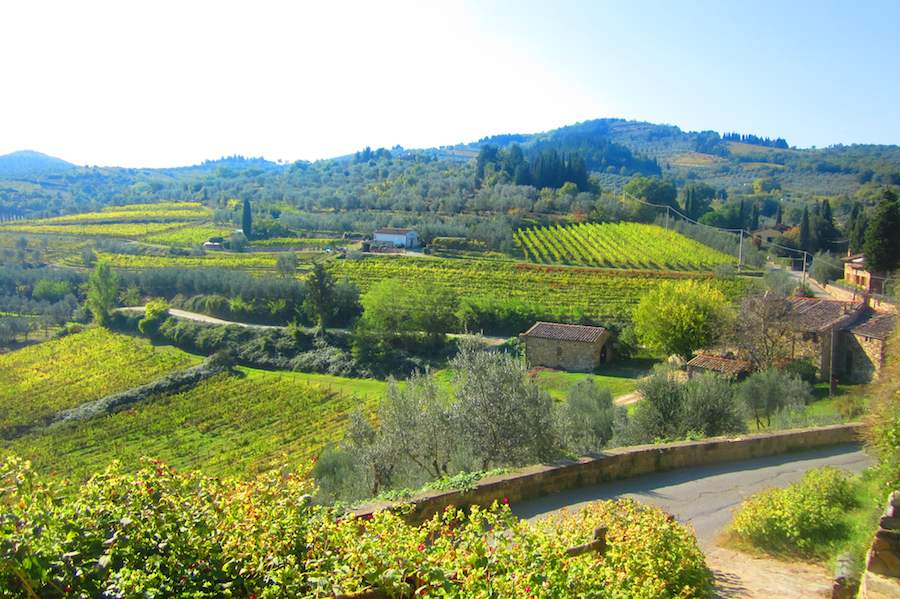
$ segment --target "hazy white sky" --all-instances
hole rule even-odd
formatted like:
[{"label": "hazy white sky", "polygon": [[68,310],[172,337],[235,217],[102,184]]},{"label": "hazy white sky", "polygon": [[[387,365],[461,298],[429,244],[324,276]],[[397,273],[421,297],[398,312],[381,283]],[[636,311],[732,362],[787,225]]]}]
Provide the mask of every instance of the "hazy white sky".
[{"label": "hazy white sky", "polygon": [[366,2],[180,1],[54,2],[13,0],[0,4],[0,153],[31,148],[81,164],[140,166],[184,165],[235,153],[283,160],[314,159],[350,153],[366,145],[424,147],[468,141],[493,133],[539,131],[585,119],[612,116],[672,123],[690,129],[736,130],[786,138],[794,145],[822,145],[838,142],[900,143],[900,80],[897,76],[900,47],[895,30],[900,3],[697,2]]}]

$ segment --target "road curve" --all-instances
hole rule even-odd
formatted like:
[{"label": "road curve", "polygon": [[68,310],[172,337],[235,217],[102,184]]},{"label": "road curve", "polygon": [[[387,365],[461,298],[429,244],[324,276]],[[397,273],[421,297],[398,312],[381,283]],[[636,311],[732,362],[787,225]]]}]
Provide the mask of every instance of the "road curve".
[{"label": "road curve", "polygon": [[829,465],[856,473],[875,463],[858,445],[850,444],[716,465],[688,468],[653,474],[576,489],[514,504],[511,509],[518,517],[529,519],[540,518],[561,509],[574,510],[591,501],[627,497],[658,506],[672,514],[680,521],[693,527],[700,543],[705,549],[713,547],[715,538],[730,522],[733,509],[746,497],[764,488],[774,486],[783,487],[799,479],[807,470]]}]

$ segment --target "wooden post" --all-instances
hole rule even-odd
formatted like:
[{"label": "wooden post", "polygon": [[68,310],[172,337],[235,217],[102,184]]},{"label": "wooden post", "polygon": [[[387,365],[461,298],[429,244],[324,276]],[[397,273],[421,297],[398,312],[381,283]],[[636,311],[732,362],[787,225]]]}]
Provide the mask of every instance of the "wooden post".
[{"label": "wooden post", "polygon": [[606,547],[606,541],[607,527],[597,527],[594,532],[594,540],[585,544],[572,547],[566,549],[566,556],[577,556],[595,551],[600,555],[604,554]]}]

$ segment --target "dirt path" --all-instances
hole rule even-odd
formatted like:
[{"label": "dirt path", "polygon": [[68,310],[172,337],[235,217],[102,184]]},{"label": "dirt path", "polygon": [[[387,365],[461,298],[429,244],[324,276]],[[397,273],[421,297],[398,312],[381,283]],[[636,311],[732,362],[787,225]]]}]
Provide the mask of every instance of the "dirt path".
[{"label": "dirt path", "polygon": [[639,391],[634,391],[629,393],[615,397],[613,400],[614,404],[618,406],[626,406],[640,401],[642,397]]},{"label": "dirt path", "polygon": [[781,598],[800,599],[825,598],[831,596],[831,576],[824,566],[799,562],[784,562],[771,559],[759,558],[726,548],[716,546],[705,550],[708,565],[715,575],[716,583],[716,597],[724,599],[772,599]]}]

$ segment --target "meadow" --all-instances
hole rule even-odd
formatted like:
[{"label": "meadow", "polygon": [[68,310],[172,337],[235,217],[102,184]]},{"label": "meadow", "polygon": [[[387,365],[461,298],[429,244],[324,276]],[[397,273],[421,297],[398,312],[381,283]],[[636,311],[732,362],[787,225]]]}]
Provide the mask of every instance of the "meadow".
[{"label": "meadow", "polygon": [[530,228],[516,231],[514,241],[529,261],[544,264],[564,264],[616,268],[686,271],[709,270],[718,264],[734,264],[735,258],[708,247],[680,234],[655,225],[624,223],[584,224]]},{"label": "meadow", "polygon": [[146,235],[143,239],[144,242],[177,246],[188,247],[202,244],[212,237],[221,237],[226,238],[231,234],[232,229],[221,225],[199,224],[190,224],[159,232]]},{"label": "meadow", "polygon": [[88,330],[0,355],[0,436],[22,426],[32,425],[60,411],[147,383],[168,373],[198,364],[201,359],[171,347],[156,347],[145,339],[114,333],[96,326]]},{"label": "meadow", "polygon": [[0,231],[19,233],[47,235],[64,235],[93,237],[139,238],[150,235],[161,235],[167,232],[181,229],[185,223],[130,223],[74,224],[65,225],[59,224],[39,224],[45,221],[40,221],[33,224],[17,224],[4,226]]},{"label": "meadow", "polygon": [[369,379],[350,379],[335,376],[238,368],[235,374],[216,375],[181,393],[160,396],[123,411],[89,420],[58,424],[6,443],[6,449],[31,460],[39,471],[64,473],[68,479],[79,480],[118,459],[128,468],[138,468],[142,456],[157,457],[180,469],[201,469],[208,475],[249,475],[283,465],[292,466],[312,458],[327,444],[341,438],[350,413],[356,409],[371,410],[383,393],[386,383]]}]

